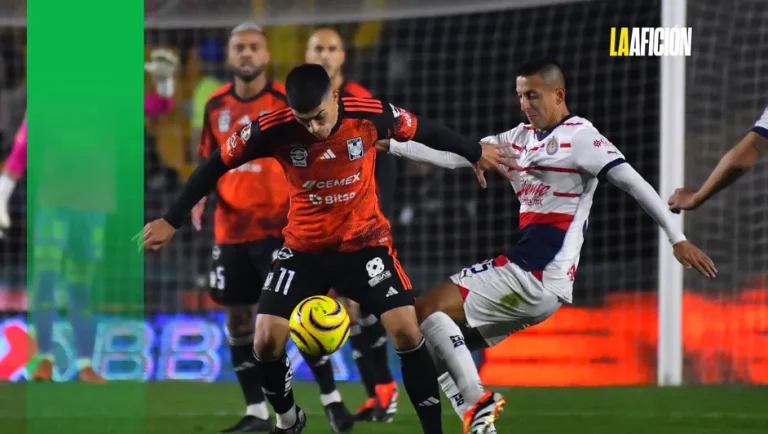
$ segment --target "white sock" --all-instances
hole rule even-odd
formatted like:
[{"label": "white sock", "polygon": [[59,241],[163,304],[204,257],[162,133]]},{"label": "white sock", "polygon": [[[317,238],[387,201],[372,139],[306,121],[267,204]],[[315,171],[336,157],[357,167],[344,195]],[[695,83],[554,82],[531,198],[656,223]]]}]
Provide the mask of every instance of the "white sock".
[{"label": "white sock", "polygon": [[281,414],[276,414],[276,424],[278,428],[284,429],[288,429],[292,427],[296,423],[297,419],[297,414],[296,407],[294,404],[288,412]]},{"label": "white sock", "polygon": [[337,389],[335,390],[329,394],[321,394],[320,397],[321,402],[324,407],[337,402],[342,402],[341,396]]},{"label": "white sock", "polygon": [[454,410],[462,421],[464,414],[468,411],[472,404],[466,401],[448,372],[446,372],[439,376],[438,380],[441,388],[450,401]]},{"label": "white sock", "polygon": [[427,345],[431,356],[435,363],[436,369],[438,376],[438,381],[442,390],[450,402],[455,411],[461,420],[463,420],[463,414],[471,407],[467,404],[447,370],[444,361],[437,356],[429,345]]},{"label": "white sock", "polygon": [[3,172],[0,176],[0,201],[4,203],[8,202],[9,199],[13,192],[16,185],[16,181],[7,174]]},{"label": "white sock", "polygon": [[78,358],[76,362],[76,366],[78,370],[81,370],[92,367],[92,362],[90,358]]},{"label": "white sock", "polygon": [[422,322],[421,328],[431,352],[441,360],[448,372],[455,382],[459,391],[468,405],[472,405],[481,397],[484,392],[474,360],[464,341],[464,338],[459,328],[449,316],[442,312],[436,312]]},{"label": "white sock", "polygon": [[264,420],[269,419],[269,411],[265,401],[259,403],[247,405],[246,414],[247,415],[253,416]]}]

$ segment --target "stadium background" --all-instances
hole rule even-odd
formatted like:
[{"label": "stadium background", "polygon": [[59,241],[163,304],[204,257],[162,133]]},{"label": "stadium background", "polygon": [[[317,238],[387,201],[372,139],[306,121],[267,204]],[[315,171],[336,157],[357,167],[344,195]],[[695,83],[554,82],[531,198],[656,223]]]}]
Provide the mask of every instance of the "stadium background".
[{"label": "stadium background", "polygon": [[[189,100],[196,84],[209,71],[199,53],[200,44],[212,39],[224,43],[229,29],[247,16],[268,23],[274,78],[283,79],[289,68],[302,60],[305,40],[317,24],[335,24],[348,42],[347,75],[396,103],[476,137],[508,129],[521,121],[510,73],[523,60],[547,53],[562,60],[569,79],[568,98],[571,111],[588,118],[624,152],[630,162],[655,186],[659,175],[659,58],[609,58],[610,27],[659,27],[660,1],[485,2],[459,14],[462,1],[420,1],[418,7],[403,1],[339,1],[330,6],[304,2],[219,1],[190,2],[164,1],[147,2],[146,52],[156,45],[173,48],[182,56],[174,113],[146,122],[146,218],[158,217],[193,167]],[[501,385],[651,384],[656,380],[657,302],[657,228],[637,204],[612,186],[603,186],[597,194],[576,283],[576,302],[549,321],[481,354],[481,371],[486,383]],[[768,202],[768,169],[765,162],[736,187],[686,218],[687,234],[712,255],[721,274],[716,282],[705,282],[687,274],[684,307],[685,383],[768,383]],[[109,313],[132,308],[104,298],[95,308],[103,318],[96,345],[96,365],[108,378],[195,379],[210,381],[232,379],[224,346],[221,315],[204,297],[211,235],[184,230],[168,251],[146,257],[145,323],[111,324]],[[700,183],[723,152],[747,130],[765,104],[768,13],[757,0],[728,1],[700,0],[689,5],[688,22],[694,30],[693,55],[687,60],[686,181]],[[394,233],[402,261],[416,287],[425,289],[459,268],[501,252],[514,243],[517,205],[512,190],[497,178],[485,192],[476,187],[472,173],[445,171],[401,161]],[[23,188],[19,188],[11,206],[16,225],[0,247],[1,362],[14,352],[24,335],[26,238]],[[24,84],[25,27],[9,9],[0,29],[3,65],[0,99],[4,101],[2,147],[5,154],[24,108],[16,100]],[[337,359],[339,378],[356,378],[347,348]],[[100,284],[119,292],[119,276],[101,276]],[[62,342],[70,342],[68,325],[62,323],[56,333]],[[58,379],[73,377],[74,366],[64,363]],[[71,360],[72,347],[60,347],[59,360]],[[16,368],[0,378],[21,379],[25,371]],[[149,345],[132,345],[131,336],[147,336]],[[298,378],[309,375],[299,367]]]}]

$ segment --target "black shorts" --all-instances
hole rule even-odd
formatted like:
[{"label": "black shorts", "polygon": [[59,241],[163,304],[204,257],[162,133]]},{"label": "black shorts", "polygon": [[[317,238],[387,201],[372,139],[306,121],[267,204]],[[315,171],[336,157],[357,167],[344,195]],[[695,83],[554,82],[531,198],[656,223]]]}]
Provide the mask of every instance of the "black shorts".
[{"label": "black shorts", "polygon": [[261,240],[236,244],[223,244],[214,246],[212,252],[213,262],[209,282],[209,290],[212,299],[223,306],[244,306],[257,304],[261,295],[261,288],[270,269],[274,254],[282,247],[282,239],[276,238],[268,238]]},{"label": "black shorts", "polygon": [[373,314],[378,318],[383,313],[398,307],[413,305],[415,300],[411,289],[411,285],[393,250],[385,246],[375,246],[352,252],[306,253],[283,247],[280,251],[264,284],[258,310],[259,314],[266,314],[289,318],[295,306],[308,297],[327,294],[331,287],[339,294],[360,303],[361,310]]}]

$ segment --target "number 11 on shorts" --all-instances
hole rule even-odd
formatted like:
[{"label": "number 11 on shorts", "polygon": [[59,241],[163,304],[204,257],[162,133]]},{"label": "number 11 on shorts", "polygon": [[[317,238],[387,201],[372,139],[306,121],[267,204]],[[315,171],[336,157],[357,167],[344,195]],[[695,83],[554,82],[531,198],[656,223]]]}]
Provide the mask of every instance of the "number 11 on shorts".
[{"label": "number 11 on shorts", "polygon": [[[279,271],[279,275],[274,291],[278,293],[282,291],[284,295],[287,295],[292,281],[295,275],[295,270],[289,270],[283,267],[281,267]],[[267,276],[264,284],[262,290],[269,290],[271,282],[274,277],[274,272],[270,272]]]}]

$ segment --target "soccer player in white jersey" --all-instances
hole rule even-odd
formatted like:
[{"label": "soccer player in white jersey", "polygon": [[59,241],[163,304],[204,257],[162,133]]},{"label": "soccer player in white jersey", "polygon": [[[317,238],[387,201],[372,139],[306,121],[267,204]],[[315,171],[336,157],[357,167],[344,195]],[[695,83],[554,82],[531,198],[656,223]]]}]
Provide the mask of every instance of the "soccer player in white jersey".
[{"label": "soccer player in white jersey", "polygon": [[[516,86],[521,107],[530,122],[495,136],[486,137],[483,141],[512,147],[515,156],[510,168],[514,173],[512,185],[520,202],[520,237],[513,251],[464,269],[417,300],[417,310],[423,333],[440,372],[440,383],[464,423],[464,433],[494,433],[493,423],[505,400],[500,394],[484,390],[469,350],[492,346],[513,333],[544,321],[562,305],[571,303],[573,286],[592,201],[599,179],[606,179],[634,197],[665,231],[673,247],[675,257],[687,268],[694,268],[706,276],[714,278],[716,271],[710,258],[685,238],[663,201],[652,187],[626,162],[622,153],[587,120],[570,114],[565,102],[565,81],[561,67],[555,61],[544,60],[527,63],[518,71]],[[416,142],[377,144],[396,155],[449,168],[469,166],[469,162],[453,154],[431,150]]]},{"label": "soccer player in white jersey", "polygon": [[668,203],[672,212],[678,212],[682,210],[692,210],[697,208],[717,193],[730,185],[753,167],[763,154],[768,152],[768,106],[743,139],[724,155],[703,185],[698,190],[683,188],[677,189],[669,199]]}]

